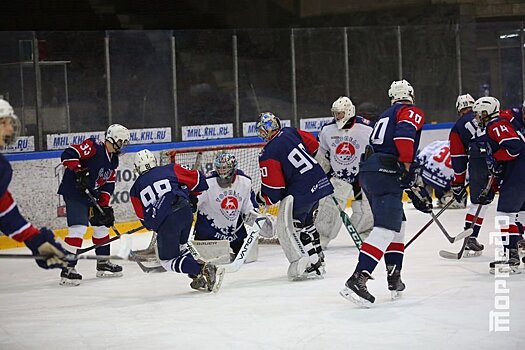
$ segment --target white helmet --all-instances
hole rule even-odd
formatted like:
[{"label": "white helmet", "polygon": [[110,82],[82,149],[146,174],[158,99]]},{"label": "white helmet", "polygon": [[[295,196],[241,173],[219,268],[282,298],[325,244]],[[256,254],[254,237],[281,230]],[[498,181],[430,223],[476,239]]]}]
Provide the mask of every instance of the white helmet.
[{"label": "white helmet", "polygon": [[499,115],[500,106],[500,102],[494,97],[489,96],[487,97],[482,97],[475,101],[473,106],[473,110],[476,115],[482,126],[484,126],[493,118]]},{"label": "white helmet", "polygon": [[[334,102],[333,102],[331,110],[333,116],[336,122],[338,129],[342,129],[349,120],[355,116],[355,106],[349,98],[345,96],[341,96]],[[340,112],[343,112],[342,117]]]},{"label": "white helmet", "polygon": [[136,153],[134,163],[135,171],[139,174],[141,174],[157,166],[157,160],[153,153],[147,149],[145,149]]},{"label": "white helmet", "polygon": [[409,101],[414,104],[414,90],[412,86],[411,86],[409,82],[403,79],[404,80],[395,81],[392,83],[388,91],[388,95],[390,98],[392,104],[399,101]]},{"label": "white helmet", "polygon": [[259,119],[256,125],[256,127],[258,134],[264,141],[268,142],[280,132],[281,128],[281,123],[279,118],[270,112],[265,112],[260,114],[259,115]]},{"label": "white helmet", "polygon": [[[7,145],[11,144],[15,142],[17,137],[20,135],[20,131],[21,127],[20,122],[17,116],[16,116],[12,107],[8,102],[0,98],[0,121],[2,121],[2,126],[1,135],[3,143]],[[3,119],[9,118],[13,127],[13,131],[10,135],[6,135],[3,127],[4,123]]]},{"label": "white helmet", "polygon": [[466,93],[468,94],[460,95],[457,97],[456,106],[457,111],[460,112],[462,109],[471,107],[474,105],[475,101],[473,97],[470,94]]},{"label": "white helmet", "polygon": [[105,136],[105,140],[111,142],[113,145],[117,154],[126,146],[129,144],[130,135],[129,130],[125,127],[119,124],[113,124],[108,127]]}]

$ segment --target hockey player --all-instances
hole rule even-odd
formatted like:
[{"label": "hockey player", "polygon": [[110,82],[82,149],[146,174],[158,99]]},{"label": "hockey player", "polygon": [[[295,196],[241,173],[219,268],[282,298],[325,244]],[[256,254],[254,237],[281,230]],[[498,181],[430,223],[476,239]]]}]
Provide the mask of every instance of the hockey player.
[{"label": "hockey player", "polygon": [[475,102],[473,110],[479,123],[486,131],[484,139],[487,143],[488,154],[486,159],[489,172],[499,178],[496,182],[500,183],[497,207],[497,215],[502,235],[507,236],[503,241],[504,248],[507,259],[502,261],[495,261],[489,264],[491,271],[500,267],[497,265],[507,265],[503,267],[512,273],[519,273],[517,269],[520,263],[519,259],[517,243],[521,238],[516,222],[516,213],[525,210],[525,183],[522,178],[525,170],[525,142],[522,136],[512,126],[508,119],[499,116],[500,106],[499,101],[493,97],[482,97]]},{"label": "hockey player", "polygon": [[[384,255],[387,272],[388,288],[394,297],[406,288],[401,279],[401,271],[403,266],[405,219],[402,199],[403,189],[413,190],[409,194],[415,207],[424,212],[430,212],[428,193],[414,186],[416,173],[410,171],[418,145],[424,121],[424,112],[414,104],[414,90],[407,80],[400,80],[392,83],[388,91],[392,106],[383,112],[375,126],[370,139],[371,146],[367,150],[360,165],[360,182],[370,202],[374,219],[374,227],[368,238],[362,244],[358,263],[353,274],[346,282],[340,294],[347,299],[365,306],[375,301],[375,297],[368,292],[366,284],[380,260]],[[415,196],[416,190],[422,201]]]},{"label": "hockey player", "polygon": [[209,189],[198,196],[198,208],[195,226],[195,240],[228,240],[235,257],[239,251],[247,234],[244,224],[252,226],[258,213],[255,209],[259,207],[252,189],[252,180],[243,171],[237,168],[237,160],[233,154],[226,152],[220,152],[213,161],[215,169],[206,179]]},{"label": "hockey player", "polygon": [[[369,142],[369,138],[373,129],[372,124],[369,120],[355,114],[355,106],[348,97],[343,96],[333,102],[331,110],[334,120],[323,126],[318,136],[319,142],[319,149],[315,158],[329,177],[334,188],[334,195],[340,204],[344,208],[349,197],[353,197],[351,221],[363,240],[366,238],[372,229],[373,225],[373,218],[368,200],[361,190],[358,179],[359,165],[359,160]],[[318,213],[315,224],[321,236],[321,244],[324,249],[328,242],[336,237],[340,229],[342,222],[339,215],[339,210],[331,197],[325,197],[320,201]]]},{"label": "hockey player", "polygon": [[[427,145],[417,154],[416,161],[421,166],[421,176],[429,194],[434,192],[437,198],[440,207],[444,207],[449,201],[455,199],[451,190],[451,183],[453,179],[454,173],[452,165],[450,150],[450,144],[448,140],[436,140]],[[453,201],[449,208],[454,209],[462,209],[466,207],[466,197],[464,197],[462,202]]]},{"label": "hockey player", "polygon": [[257,130],[259,135],[266,143],[259,156],[262,185],[257,197],[263,205],[270,205],[281,201],[276,226],[277,235],[280,243],[290,264],[288,271],[288,277],[292,280],[306,279],[310,275],[322,277],[324,260],[319,235],[314,225],[314,215],[320,199],[333,193],[333,188],[320,166],[314,157],[320,144],[312,134],[295,128],[287,127],[282,128],[280,119],[270,112],[260,113],[257,125]]},{"label": "hockey player", "polygon": [[[94,227],[92,240],[94,244],[101,244],[109,239],[109,227],[113,226],[115,221],[113,209],[110,205],[110,200],[115,188],[116,170],[119,163],[118,157],[122,150],[129,142],[130,134],[127,128],[119,124],[113,124],[106,130],[104,142],[94,138],[89,138],[80,144],[72,144],[62,152],[61,159],[65,169],[63,178],[57,193],[63,195],[66,206],[68,233],[64,240],[70,250],[74,251],[82,246],[83,240],[88,224]],[[122,277],[122,267],[107,260],[97,260],[96,277]],[[76,263],[72,263],[69,267],[62,269],[60,285],[73,286],[79,285],[82,277],[75,269]],[[95,254],[105,256],[110,255],[110,245],[104,245],[95,249]],[[91,194],[98,201],[94,204],[87,193]],[[100,207],[102,213],[96,206]]]},{"label": "hockey player", "polygon": [[193,214],[190,205],[190,196],[196,196],[198,192],[207,190],[208,186],[204,175],[197,170],[189,170],[178,164],[169,164],[162,166],[157,166],[157,159],[148,149],[137,152],[134,163],[135,169],[139,176],[130,190],[131,201],[136,214],[146,228],[157,233],[157,241],[158,255],[161,265],[168,271],[187,274],[192,278],[191,288],[204,291],[217,291],[225,268],[217,268],[214,264],[198,262],[190,253],[187,244],[193,218]]},{"label": "hockey player", "polygon": [[[53,232],[45,227],[41,228],[40,230],[27,221],[20,213],[17,204],[8,189],[10,183],[13,175],[13,171],[7,159],[0,152],[0,231],[5,235],[17,241],[22,242],[32,251],[33,255],[40,255],[45,256],[45,259],[36,259],[37,265],[44,269],[55,268],[61,268],[68,265],[63,256],[68,253],[62,247],[55,239]],[[14,143],[20,129],[20,123],[12,107],[7,101],[0,99],[0,149],[2,149],[7,145]]]},{"label": "hockey player", "polygon": [[484,144],[478,141],[484,132],[478,127],[478,123],[472,110],[475,101],[470,94],[458,95],[456,106],[459,118],[453,126],[449,135],[451,158],[452,156],[452,166],[454,170],[454,177],[451,186],[455,199],[459,202],[464,200],[466,196],[465,186],[467,167],[469,175],[470,199],[471,203],[467,212],[465,219],[464,229],[472,228],[474,233],[469,237],[465,249],[465,256],[475,256],[480,254],[484,248],[483,244],[479,243],[477,239],[483,221],[487,206],[483,205],[475,223],[472,222],[475,217],[477,209],[480,204],[489,204],[493,200],[494,192],[490,192],[488,197],[481,203],[479,197],[481,193],[487,184],[489,175],[486,162],[486,150]]}]

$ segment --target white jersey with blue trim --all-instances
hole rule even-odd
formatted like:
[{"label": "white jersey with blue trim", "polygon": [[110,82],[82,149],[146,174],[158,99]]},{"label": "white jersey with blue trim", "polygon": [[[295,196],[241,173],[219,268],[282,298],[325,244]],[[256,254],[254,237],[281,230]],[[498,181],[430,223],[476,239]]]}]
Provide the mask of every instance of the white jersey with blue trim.
[{"label": "white jersey with blue trim", "polygon": [[349,128],[338,129],[334,121],[323,126],[318,136],[320,144],[319,149],[320,154],[325,156],[329,159],[332,170],[333,176],[350,183],[354,182],[357,178],[359,170],[359,164],[361,156],[364,152],[366,145],[369,144],[369,139],[373,129],[370,121],[359,116],[354,118],[354,122]]},{"label": "white jersey with blue trim", "polygon": [[454,175],[454,171],[452,167],[450,148],[450,144],[448,140],[438,140],[429,144],[419,152],[416,158],[417,162],[422,166],[422,176],[425,180],[433,185],[444,189],[450,185]]}]

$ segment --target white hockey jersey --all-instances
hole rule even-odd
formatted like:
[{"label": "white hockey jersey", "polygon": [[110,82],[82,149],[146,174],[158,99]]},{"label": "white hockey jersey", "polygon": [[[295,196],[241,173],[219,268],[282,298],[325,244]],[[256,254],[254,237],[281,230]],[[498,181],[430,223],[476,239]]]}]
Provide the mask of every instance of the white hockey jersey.
[{"label": "white hockey jersey", "polygon": [[207,177],[207,181],[209,189],[201,193],[198,197],[198,205],[197,220],[195,226],[195,231],[199,237],[206,237],[206,239],[218,239],[232,241],[236,240],[244,235],[245,231],[241,215],[247,213],[258,206],[253,192],[251,187],[252,183],[251,179],[238,169],[235,179],[231,186],[227,188],[221,188],[216,180],[218,176],[216,172]]},{"label": "white hockey jersey", "polygon": [[354,123],[350,128],[338,129],[335,120],[323,126],[318,136],[320,144],[318,152],[322,155],[324,155],[329,159],[332,170],[332,175],[347,182],[352,183],[356,181],[359,170],[359,164],[361,156],[364,152],[366,146],[369,142],[370,135],[373,129],[372,123],[368,120],[356,115]]},{"label": "white hockey jersey", "polygon": [[450,149],[450,145],[448,140],[444,141],[438,140],[429,144],[419,152],[416,158],[417,162],[422,166],[422,176],[425,181],[426,182],[434,186],[440,187],[442,189],[448,189],[453,178],[454,172],[452,167]]}]

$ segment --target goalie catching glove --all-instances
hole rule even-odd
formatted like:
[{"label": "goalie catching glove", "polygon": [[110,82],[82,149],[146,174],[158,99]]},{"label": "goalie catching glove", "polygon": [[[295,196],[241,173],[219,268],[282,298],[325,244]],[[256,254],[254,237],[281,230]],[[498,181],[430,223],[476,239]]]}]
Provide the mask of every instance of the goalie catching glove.
[{"label": "goalie catching glove", "polygon": [[102,207],[102,212],[100,211],[96,208],[92,208],[92,215],[89,220],[91,225],[94,226],[105,226],[109,228],[113,226],[115,221],[113,208],[111,207]]},{"label": "goalie catching glove", "polygon": [[24,242],[31,251],[33,255],[40,255],[46,257],[42,259],[35,259],[38,266],[44,269],[68,267],[68,262],[63,258],[69,254],[56,240],[52,231],[44,227],[40,231],[39,233],[31,237]]}]

